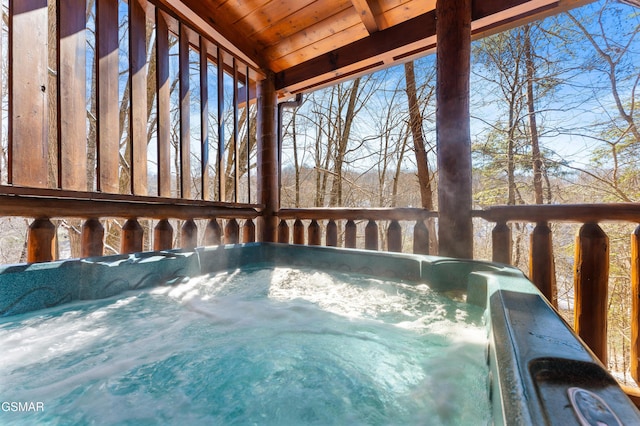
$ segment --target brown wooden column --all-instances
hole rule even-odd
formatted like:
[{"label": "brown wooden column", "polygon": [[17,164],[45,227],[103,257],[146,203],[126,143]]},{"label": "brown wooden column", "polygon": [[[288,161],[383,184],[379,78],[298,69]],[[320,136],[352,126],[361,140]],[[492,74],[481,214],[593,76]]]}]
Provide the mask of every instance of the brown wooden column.
[{"label": "brown wooden column", "polygon": [[338,243],[338,232],[337,225],[333,219],[330,219],[326,227],[326,246],[331,246],[336,247]]},{"label": "brown wooden column", "polygon": [[293,229],[293,244],[297,244],[304,245],[305,243],[304,229],[304,225],[302,221],[300,219],[296,219],[294,222]]},{"label": "brown wooden column", "polygon": [[552,305],[557,308],[557,295],[555,273],[555,266],[553,253],[552,236],[551,230],[546,222],[540,222],[535,227],[530,237],[530,264],[529,277],[536,285]]},{"label": "brown wooden column", "polygon": [[247,219],[244,224],[243,226],[242,233],[242,242],[244,243],[248,243],[255,242],[256,232],[255,225],[252,219]]},{"label": "brown wooden column", "polygon": [[81,241],[82,239],[81,256],[83,257],[102,256],[104,248],[104,228],[100,221],[94,217],[90,219],[86,220],[82,226]]},{"label": "brown wooden column", "polygon": [[504,222],[498,222],[492,231],[492,261],[507,264],[511,264],[512,248],[512,239],[511,228]]},{"label": "brown wooden column", "polygon": [[225,244],[238,244],[240,240],[240,227],[236,219],[229,219],[224,229],[224,236]]},{"label": "brown wooden column", "polygon": [[143,243],[144,231],[137,219],[128,219],[122,227],[121,238],[121,246],[120,250],[122,254],[141,252],[143,247]]},{"label": "brown wooden column", "polygon": [[345,226],[345,248],[356,248],[357,242],[357,226],[353,220],[348,220]]},{"label": "brown wooden column", "polygon": [[309,225],[307,230],[308,236],[307,241],[308,239],[308,245],[321,245],[321,236],[320,227],[317,221],[314,218]]},{"label": "brown wooden column", "polygon": [[173,228],[170,223],[168,219],[161,219],[156,225],[154,229],[154,236],[153,247],[156,251],[172,249],[173,241]]},{"label": "brown wooden column", "polygon": [[265,205],[262,216],[258,217],[258,240],[265,242],[275,242],[277,234],[277,213],[279,209],[279,198],[278,175],[279,171],[277,147],[276,120],[277,102],[274,77],[273,73],[269,72],[264,80],[258,82],[257,93],[257,189],[258,203]]},{"label": "brown wooden column", "polygon": [[285,243],[288,244],[290,239],[289,234],[289,227],[286,221],[285,220],[281,220],[278,226],[277,235],[277,242],[281,243]]},{"label": "brown wooden column", "polygon": [[428,229],[423,220],[418,220],[414,227],[413,254],[422,254],[429,255],[429,233]]},{"label": "brown wooden column", "polygon": [[402,252],[402,228],[397,220],[393,220],[389,225],[387,232],[387,239],[388,251],[395,252]]},{"label": "brown wooden column", "polygon": [[207,224],[206,229],[205,227],[204,242],[205,246],[212,245],[220,245],[222,242],[222,230],[217,220],[212,218]]},{"label": "brown wooden column", "polygon": [[631,322],[631,336],[630,371],[631,375],[636,382],[640,384],[640,226],[637,226],[631,236]]},{"label": "brown wooden column", "polygon": [[47,218],[40,218],[33,221],[29,227],[28,231],[27,252],[27,262],[31,263],[38,262],[44,262],[54,260],[54,246],[56,229],[52,222]]},{"label": "brown wooden column", "polygon": [[370,250],[378,250],[378,227],[377,223],[373,220],[369,220],[365,228],[365,249]]},{"label": "brown wooden column", "polygon": [[180,237],[181,239],[181,248],[190,249],[194,249],[197,245],[197,226],[193,218],[185,221],[181,229]]},{"label": "brown wooden column", "polygon": [[472,197],[469,92],[471,25],[471,0],[438,0],[436,7],[436,31],[438,40],[437,57],[437,104],[436,119],[438,168],[439,242],[439,255],[463,258],[473,258],[473,234],[471,213]]},{"label": "brown wooden column", "polygon": [[576,239],[574,279],[575,302],[574,311],[574,327],[576,332],[590,348],[603,364],[607,366],[607,313],[609,254],[609,248],[608,237],[596,223],[588,223],[582,226]]}]

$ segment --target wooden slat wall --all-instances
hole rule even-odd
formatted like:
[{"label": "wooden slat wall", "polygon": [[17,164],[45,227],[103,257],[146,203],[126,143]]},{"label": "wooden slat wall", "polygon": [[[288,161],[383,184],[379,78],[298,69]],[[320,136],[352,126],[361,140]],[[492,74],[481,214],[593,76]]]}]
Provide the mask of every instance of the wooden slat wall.
[{"label": "wooden slat wall", "polygon": [[191,198],[191,193],[190,147],[190,98],[189,75],[189,36],[187,28],[183,25],[180,25],[179,46],[179,76],[180,98],[180,138],[181,198]]},{"label": "wooden slat wall", "polygon": [[58,164],[59,187],[63,189],[83,191],[87,189],[87,147],[86,114],[86,21],[85,0],[66,0],[58,3],[58,14],[59,18],[58,27],[58,61],[59,87],[58,117],[59,121],[58,130],[59,157]]},{"label": "wooden slat wall", "polygon": [[119,121],[118,78],[119,69],[118,60],[118,3],[111,0],[96,0],[96,17],[97,69],[96,73],[97,87],[97,142],[98,172],[97,189],[102,192],[113,193],[119,193]]},{"label": "wooden slat wall", "polygon": [[147,97],[146,28],[147,21],[146,14],[147,0],[130,0],[129,5],[129,26],[130,92],[131,99],[130,114],[131,172],[131,192],[135,195],[147,195]]},{"label": "wooden slat wall", "polygon": [[[47,41],[48,36],[47,15],[47,0],[22,0],[9,2],[10,31],[9,50],[9,61],[11,70],[9,85],[9,168],[9,183],[19,185],[43,188],[47,187],[48,171],[47,165],[48,155],[47,130],[47,97],[56,95],[47,91]],[[28,40],[28,48],[24,43]]]},{"label": "wooden slat wall", "polygon": [[158,9],[156,9],[156,54],[157,86],[157,117],[158,122],[157,126],[158,160],[158,194],[162,197],[171,197],[171,156],[170,152],[171,148],[170,134],[171,128],[170,105],[170,93],[169,38],[169,30],[166,15]]}]

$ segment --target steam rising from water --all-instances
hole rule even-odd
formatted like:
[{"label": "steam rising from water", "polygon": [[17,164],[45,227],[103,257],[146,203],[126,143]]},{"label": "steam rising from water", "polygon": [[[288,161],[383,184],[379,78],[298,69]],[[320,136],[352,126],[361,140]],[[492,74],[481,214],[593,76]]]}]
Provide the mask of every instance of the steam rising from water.
[{"label": "steam rising from water", "polygon": [[0,323],[0,394],[5,401],[43,401],[44,413],[0,413],[0,422],[20,424],[64,420],[71,423],[169,422],[191,424],[489,424],[485,358],[486,334],[480,323],[481,311],[434,293],[429,288],[359,276],[284,268],[265,268],[196,278],[182,285],[126,294],[120,298],[68,305]]}]

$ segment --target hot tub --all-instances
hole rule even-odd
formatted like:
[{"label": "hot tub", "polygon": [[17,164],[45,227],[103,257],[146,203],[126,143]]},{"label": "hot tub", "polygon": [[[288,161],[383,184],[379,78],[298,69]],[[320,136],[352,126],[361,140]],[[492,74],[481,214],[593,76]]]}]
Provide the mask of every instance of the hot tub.
[{"label": "hot tub", "polygon": [[640,414],[605,370],[518,269],[500,265],[434,257],[317,247],[259,243],[202,248],[191,252],[169,251],[4,267],[0,272],[0,390],[2,424],[64,423],[137,424],[151,423],[229,424],[640,424]]}]

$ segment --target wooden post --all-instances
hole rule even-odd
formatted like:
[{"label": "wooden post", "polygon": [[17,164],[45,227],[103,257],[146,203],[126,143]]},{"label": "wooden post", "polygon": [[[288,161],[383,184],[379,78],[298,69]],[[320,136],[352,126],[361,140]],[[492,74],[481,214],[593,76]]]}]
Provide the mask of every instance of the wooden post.
[{"label": "wooden post", "polygon": [[471,33],[471,0],[438,0],[436,6],[436,31],[438,40],[437,59],[437,103],[436,120],[438,175],[439,237],[439,255],[462,258],[473,258],[473,232],[471,212],[472,202],[471,152],[470,133],[469,90]]},{"label": "wooden post", "polygon": [[142,252],[144,231],[137,219],[128,219],[122,227],[121,238],[121,253],[124,254]]},{"label": "wooden post", "polygon": [[278,242],[288,244],[289,242],[289,227],[286,221],[284,220],[280,220],[280,222],[278,226]]},{"label": "wooden post", "polygon": [[338,236],[337,225],[333,219],[332,219],[327,223],[326,230],[326,246],[329,246],[336,247],[338,242]]},{"label": "wooden post", "polygon": [[388,251],[395,252],[402,252],[402,228],[397,220],[393,220],[389,225],[387,232],[387,239]]},{"label": "wooden post", "polygon": [[357,244],[357,226],[353,220],[348,220],[345,226],[345,248],[356,248]]},{"label": "wooden post", "polygon": [[497,222],[492,231],[492,260],[495,262],[507,264],[511,264],[512,248],[512,239],[511,228],[504,222]]},{"label": "wooden post", "polygon": [[222,231],[220,225],[216,219],[210,219],[205,229],[204,242],[205,246],[214,245],[220,245],[222,242]]},{"label": "wooden post", "polygon": [[640,383],[640,224],[634,231],[631,236],[631,322],[631,342],[630,365],[630,373],[636,383]]},{"label": "wooden post", "polygon": [[180,161],[180,196],[183,198],[191,198],[191,153],[190,146],[191,142],[190,123],[191,92],[190,91],[190,69],[189,52],[190,48],[189,39],[189,31],[183,23],[179,24],[179,52],[178,56],[179,68],[179,106],[180,128],[180,149],[179,153]]},{"label": "wooden post", "polygon": [[[171,197],[171,148],[171,111],[170,90],[171,86],[170,69],[169,38],[169,30],[168,17],[160,8],[156,8],[156,59],[157,123],[157,145],[158,195],[162,197]],[[101,18],[98,14],[97,19]]]},{"label": "wooden post", "polygon": [[375,221],[369,220],[365,228],[365,249],[370,250],[378,250],[378,227]]},{"label": "wooden post", "polygon": [[147,195],[147,182],[148,178],[147,167],[147,129],[148,125],[147,106],[147,50],[146,41],[147,19],[146,14],[147,0],[129,0],[129,74],[130,96],[129,124],[131,155],[130,159],[131,193],[135,195]]},{"label": "wooden post", "polygon": [[428,229],[423,220],[418,220],[414,226],[413,245],[413,253],[418,254],[422,254],[429,255],[429,233]]},{"label": "wooden post", "polygon": [[161,219],[156,225],[154,229],[154,235],[153,248],[155,251],[168,250],[172,249],[173,243],[173,228],[170,223],[168,219]]},{"label": "wooden post", "polygon": [[293,244],[299,244],[304,245],[305,243],[304,229],[304,225],[300,219],[296,219],[293,226]]},{"label": "wooden post", "polygon": [[276,242],[277,218],[279,207],[279,193],[278,178],[279,170],[277,146],[276,123],[277,100],[275,88],[275,78],[273,73],[268,72],[266,78],[258,83],[257,94],[257,179],[258,186],[257,191],[258,203],[263,204],[264,208],[261,215],[258,219],[258,240],[265,242]]},{"label": "wooden post", "polygon": [[540,290],[552,305],[557,309],[557,294],[552,239],[552,234],[547,222],[539,222],[534,229],[530,237],[530,251],[529,276],[531,280]]},{"label": "wooden post", "polygon": [[224,234],[225,244],[239,244],[239,225],[235,218],[227,221],[225,228]]},{"label": "wooden post", "polygon": [[102,256],[104,247],[103,238],[104,240],[104,228],[100,221],[94,217],[90,219],[86,220],[82,226],[81,239],[81,256],[85,257]]},{"label": "wooden post", "polygon": [[309,225],[308,228],[308,245],[321,245],[321,238],[320,227],[318,223],[314,218]]},{"label": "wooden post", "polygon": [[47,218],[40,218],[34,220],[30,225],[28,230],[27,247],[27,262],[31,263],[40,262],[45,262],[53,260],[55,251],[54,246],[56,229],[52,222]]},{"label": "wooden post", "polygon": [[180,239],[180,244],[181,248],[190,249],[194,249],[197,245],[197,225],[193,219],[187,219],[183,224],[181,228]]},{"label": "wooden post", "polygon": [[581,337],[603,364],[607,366],[607,307],[608,287],[609,251],[608,237],[596,223],[588,223],[582,226],[576,239],[574,281],[575,300],[574,313],[574,327],[577,334]]},{"label": "wooden post", "polygon": [[252,220],[251,219],[247,219],[244,224],[243,229],[242,238],[242,242],[245,243],[255,242],[256,236],[256,229],[254,224]]}]

